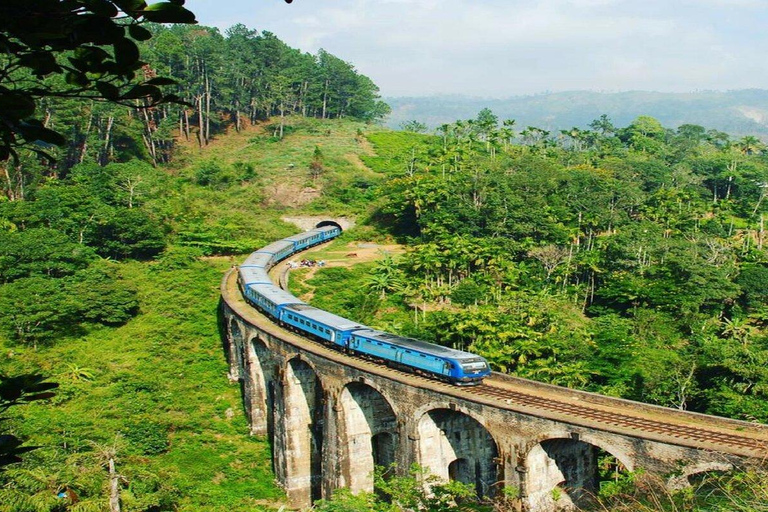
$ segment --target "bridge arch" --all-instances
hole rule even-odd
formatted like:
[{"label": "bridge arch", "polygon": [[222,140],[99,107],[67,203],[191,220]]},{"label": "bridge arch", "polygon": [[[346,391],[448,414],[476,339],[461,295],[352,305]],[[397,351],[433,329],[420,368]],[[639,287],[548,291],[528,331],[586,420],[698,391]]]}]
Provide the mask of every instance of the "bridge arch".
[{"label": "bridge arch", "polygon": [[584,436],[563,432],[540,436],[525,456],[526,477],[525,482],[526,499],[530,511],[574,510],[589,504],[595,494],[599,491],[600,475],[599,458],[603,455],[612,456],[620,467],[631,471],[633,467],[633,459],[620,448],[608,445],[598,439],[588,435]]},{"label": "bridge arch", "polygon": [[343,434],[340,438],[342,457],[346,462],[344,465],[346,485],[352,492],[373,491],[373,473],[375,466],[388,466],[395,462],[398,439],[397,416],[389,399],[379,390],[368,383],[358,382],[351,382],[344,387],[339,395],[340,415]]},{"label": "bridge arch", "polygon": [[499,480],[499,470],[497,466],[497,459],[499,452],[498,445],[484,425],[468,413],[449,407],[431,409],[422,414],[417,423],[418,443],[417,455],[419,464],[424,468],[444,481],[455,480],[472,485],[479,497],[493,495],[496,484]]},{"label": "bridge arch", "polygon": [[323,443],[324,407],[324,392],[320,377],[312,364],[299,355],[292,358],[286,362],[282,372],[282,395],[280,415],[281,419],[276,435],[276,440],[286,447],[281,454],[276,453],[276,472],[284,474],[287,491],[292,502],[302,507],[309,507],[313,501],[321,498],[321,478]]},{"label": "bridge arch", "polygon": [[734,469],[734,465],[726,461],[716,461],[714,462],[694,463],[686,465],[681,468],[680,473],[673,476],[667,482],[667,488],[676,490],[685,488],[695,484],[708,474],[715,473],[725,473]]}]

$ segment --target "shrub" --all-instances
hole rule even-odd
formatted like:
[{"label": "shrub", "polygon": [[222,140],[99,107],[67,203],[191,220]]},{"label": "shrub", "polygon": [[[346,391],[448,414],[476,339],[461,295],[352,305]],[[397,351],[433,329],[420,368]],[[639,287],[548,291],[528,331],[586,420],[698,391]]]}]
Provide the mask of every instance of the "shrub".
[{"label": "shrub", "polygon": [[147,455],[155,455],[163,453],[167,451],[170,444],[168,434],[168,428],[160,423],[149,421],[127,423],[122,432],[123,435],[129,443],[130,448],[138,454]]}]

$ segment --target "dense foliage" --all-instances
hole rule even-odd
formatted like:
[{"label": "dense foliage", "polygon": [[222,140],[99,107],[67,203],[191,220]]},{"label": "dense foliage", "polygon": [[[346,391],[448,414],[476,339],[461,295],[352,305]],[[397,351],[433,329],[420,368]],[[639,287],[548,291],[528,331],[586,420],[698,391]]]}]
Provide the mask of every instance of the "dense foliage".
[{"label": "dense foliage", "polygon": [[174,96],[164,94],[160,86],[174,82],[168,79],[145,76],[137,81],[137,74],[144,66],[136,42],[151,39],[151,33],[141,25],[146,22],[171,23],[196,23],[194,14],[183,7],[183,1],[160,2],[149,5],[143,0],[80,0],[58,1],[36,0],[5,0],[0,7],[0,163],[12,156],[17,164],[19,148],[26,147],[42,157],[50,158],[43,149],[50,144],[63,145],[66,139],[51,126],[50,111],[42,119],[36,102],[54,98],[105,100],[122,104],[154,105],[178,99]]},{"label": "dense foliage", "polygon": [[[113,148],[134,148],[104,153],[103,139],[85,138],[71,145],[83,155],[53,169],[31,158],[12,170],[28,177],[0,203],[0,310],[14,312],[0,318],[0,347],[10,356],[3,371],[46,371],[63,385],[52,406],[21,407],[12,434],[46,446],[0,476],[2,500],[8,510],[56,510],[76,498],[81,509],[103,507],[111,458],[124,478],[121,498],[126,510],[249,510],[262,506],[252,496],[277,497],[270,481],[266,445],[240,437],[245,425],[232,388],[226,388],[213,319],[219,273],[234,261],[224,258],[201,261],[200,256],[241,254],[294,230],[276,219],[285,212],[361,213],[373,205],[372,224],[410,243],[404,257],[388,255],[366,266],[324,269],[302,286],[314,293],[313,303],[376,326],[483,353],[501,371],[661,404],[766,421],[766,304],[768,281],[763,228],[768,163],[759,140],[736,139],[692,125],[669,131],[652,118],[640,118],[626,128],[615,128],[606,117],[596,120],[591,130],[569,130],[556,136],[533,127],[520,130],[485,110],[477,119],[444,126],[437,135],[383,132],[366,135],[376,152],[368,151],[364,124],[309,118],[345,116],[329,91],[326,98],[294,90],[290,107],[278,98],[233,110],[216,101],[223,73],[190,75],[199,84],[218,83],[203,100],[174,118],[171,105],[147,112],[159,115],[152,141],[162,129],[197,132],[201,150],[184,144],[174,165],[155,170],[142,130],[109,136]],[[436,497],[418,493],[411,475],[395,491],[416,500],[401,509],[452,509],[458,488]],[[330,510],[391,510],[391,500],[341,494],[317,506]],[[227,45],[231,39],[206,28],[159,28],[153,45],[173,36],[189,47],[193,36]],[[230,123],[233,129],[211,152],[204,149],[209,121],[212,134]],[[252,107],[256,115],[298,113],[250,128]],[[738,490],[765,480],[758,471],[730,484]],[[83,110],[74,103],[67,125],[78,133]],[[697,497],[671,496],[671,502],[698,507]],[[244,38],[256,47],[273,36],[251,34]],[[170,66],[162,71],[181,81],[183,68]],[[635,487],[618,489],[616,503]],[[339,242],[341,256],[352,232]],[[125,111],[128,122],[143,122]]]},{"label": "dense foliage", "polygon": [[371,135],[378,154],[365,162],[391,174],[386,200],[374,218],[411,242],[409,253],[396,264],[381,262],[371,277],[369,289],[396,294],[389,302],[427,313],[401,324],[402,331],[485,355],[499,370],[546,381],[665,405],[751,420],[768,421],[768,331],[766,297],[768,270],[765,228],[768,158],[761,142],[752,136],[734,140],[724,134],[688,124],[671,131],[652,118],[640,117],[625,128],[616,128],[606,116],[594,121],[590,130],[571,129],[554,134],[530,126],[518,132],[511,120],[500,123],[488,109],[472,120],[441,126],[436,136],[401,133]]},{"label": "dense foliage", "polygon": [[[105,510],[109,496],[111,459],[116,469],[122,511],[190,510],[227,511],[278,510],[282,498],[271,473],[269,447],[263,438],[248,437],[238,387],[228,383],[216,319],[219,279],[236,260],[232,258],[295,232],[296,228],[278,220],[282,213],[294,210],[292,189],[287,189],[283,200],[267,191],[288,181],[330,192],[307,209],[342,207],[335,191],[344,190],[348,181],[368,183],[365,174],[357,172],[346,156],[362,149],[364,123],[296,117],[286,120],[284,140],[273,139],[268,124],[221,137],[214,149],[179,148],[179,167],[158,169],[137,159],[103,165],[87,161],[56,177],[47,177],[26,188],[24,199],[0,200],[0,375],[21,375],[40,372],[61,385],[55,396],[24,407],[12,407],[1,424],[0,461],[22,455],[23,461],[0,472],[0,511]],[[344,192],[343,208],[360,207],[366,189],[354,187]],[[314,176],[313,161],[329,168]]]},{"label": "dense foliage", "polygon": [[[66,177],[74,165],[82,163],[108,164],[138,159],[156,164],[170,161],[177,134],[187,140],[194,138],[201,147],[209,144],[215,134],[230,128],[237,130],[270,116],[281,116],[270,134],[278,140],[286,133],[286,115],[325,118],[351,118],[366,121],[378,120],[389,111],[387,105],[379,100],[378,87],[367,77],[358,73],[352,65],[324,51],[312,56],[289,47],[269,32],[259,33],[242,25],[233,26],[223,35],[215,28],[192,25],[149,25],[137,26],[143,35],[127,43],[142,54],[140,78],[144,81],[137,91],[112,102],[97,101],[98,97],[70,98],[71,94],[51,94],[41,97],[36,108],[42,120],[30,147],[36,151],[43,149],[55,160],[42,159],[33,151],[21,151],[19,161],[0,163],[3,194],[11,200],[22,200],[40,181],[53,177]],[[159,86],[163,84],[166,98],[179,99],[185,103],[158,103],[137,94],[149,87],[160,102]],[[40,77],[41,87],[54,90],[60,80],[57,74]],[[56,131],[62,135],[50,140],[39,134]],[[93,50],[105,60],[109,53]],[[26,115],[30,115],[35,106],[33,101]],[[97,81],[87,87],[96,88],[101,82]],[[49,143],[63,144],[58,149]]]}]

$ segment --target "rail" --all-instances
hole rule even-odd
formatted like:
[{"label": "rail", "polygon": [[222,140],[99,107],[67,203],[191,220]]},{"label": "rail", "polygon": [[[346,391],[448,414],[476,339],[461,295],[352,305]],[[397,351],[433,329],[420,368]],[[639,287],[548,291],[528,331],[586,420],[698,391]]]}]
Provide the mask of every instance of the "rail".
[{"label": "rail", "polygon": [[[221,289],[223,300],[238,316],[301,351],[307,351],[336,363],[411,386],[438,392],[446,396],[555,421],[670,444],[748,457],[768,458],[768,426],[658,406],[540,383],[495,372],[476,387],[458,387],[409,373],[367,360],[347,355],[282,328],[244,301],[237,286],[237,273],[230,271],[223,279]],[[288,281],[288,266],[280,263],[270,273],[284,287]]]}]

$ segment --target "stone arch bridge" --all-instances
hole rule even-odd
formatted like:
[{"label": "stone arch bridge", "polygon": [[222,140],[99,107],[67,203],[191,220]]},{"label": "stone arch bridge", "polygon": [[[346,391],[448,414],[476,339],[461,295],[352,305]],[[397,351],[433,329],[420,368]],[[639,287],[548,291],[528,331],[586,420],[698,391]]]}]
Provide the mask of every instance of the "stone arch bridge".
[{"label": "stone arch bridge", "polygon": [[230,272],[222,282],[221,320],[232,380],[241,384],[245,409],[253,434],[268,436],[272,444],[274,473],[294,506],[303,507],[343,486],[353,491],[372,490],[374,465],[396,463],[399,469],[417,463],[442,479],[456,479],[473,485],[480,495],[495,495],[503,487],[513,489],[520,509],[534,512],[574,508],[598,489],[598,454],[608,453],[630,470],[640,469],[665,478],[670,486],[685,486],[689,476],[706,471],[730,469],[748,457],[764,457],[768,452],[768,427],[631,402],[495,374],[478,387],[463,388],[415,376],[346,355],[281,328],[244,302],[236,285],[236,272]]}]

